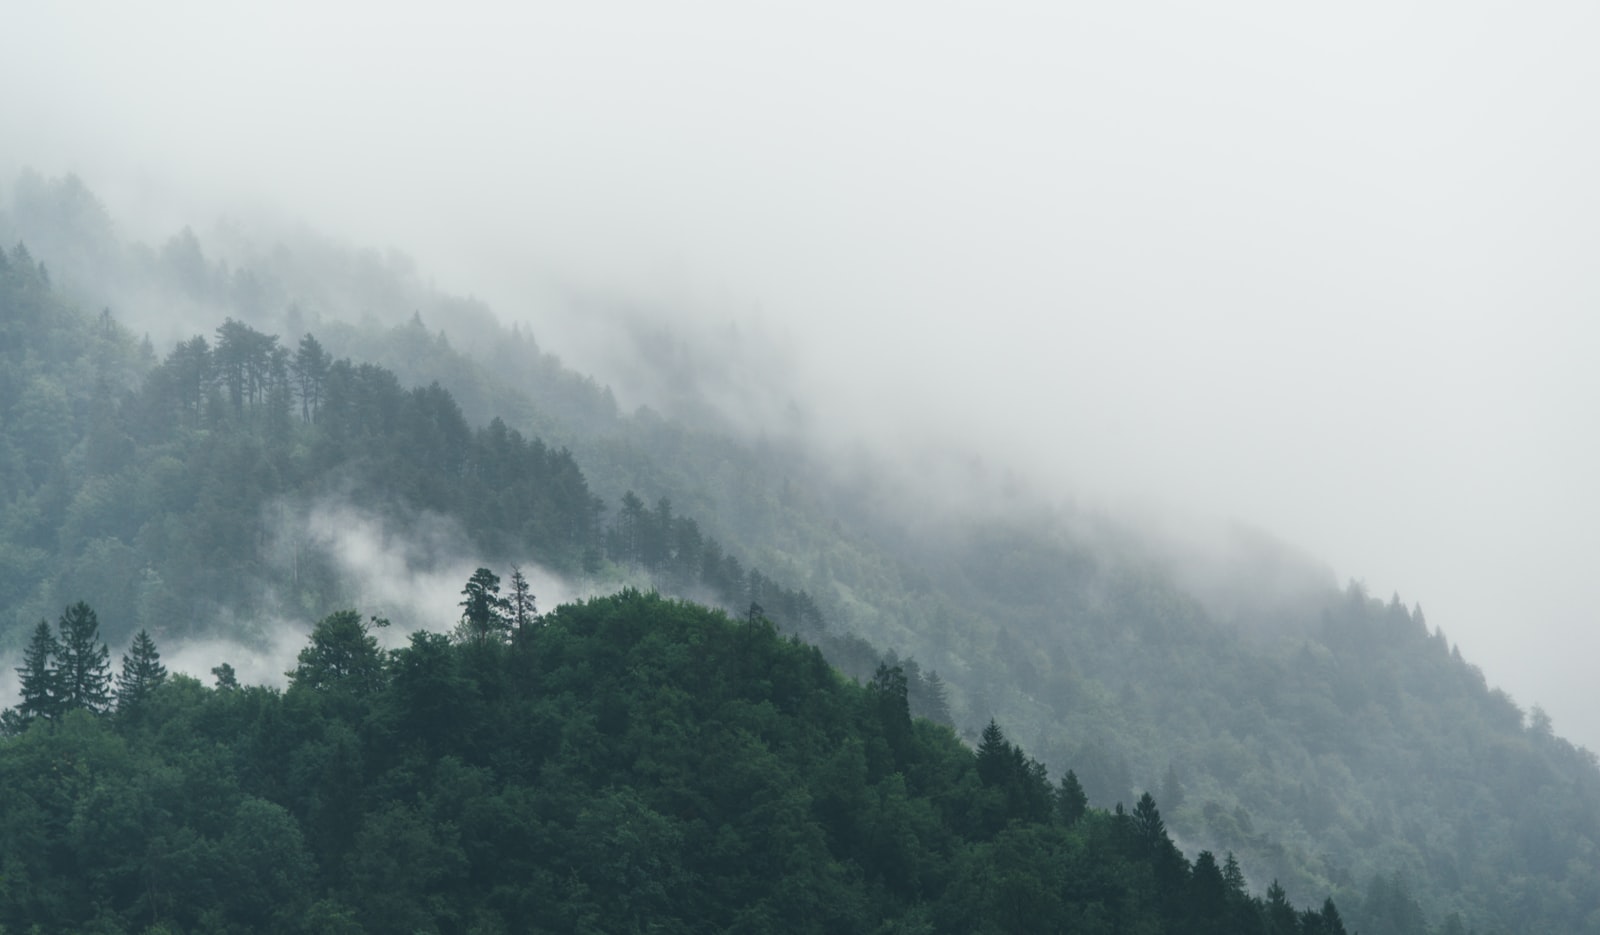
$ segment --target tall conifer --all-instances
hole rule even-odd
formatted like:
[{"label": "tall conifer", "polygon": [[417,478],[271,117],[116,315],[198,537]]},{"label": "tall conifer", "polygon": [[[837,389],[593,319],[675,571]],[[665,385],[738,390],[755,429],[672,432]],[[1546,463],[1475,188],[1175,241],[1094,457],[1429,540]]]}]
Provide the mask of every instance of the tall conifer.
[{"label": "tall conifer", "polygon": [[135,638],[129,652],[122,657],[122,667],[116,682],[116,703],[119,711],[128,710],[146,698],[165,679],[167,672],[160,662],[159,652],[146,631],[141,629]]},{"label": "tall conifer", "polygon": [[61,648],[46,620],[40,620],[24,653],[24,665],[16,670],[20,676],[21,702],[18,710],[24,719],[52,718],[60,713],[62,706],[61,678],[56,663]]},{"label": "tall conifer", "polygon": [[80,601],[65,609],[58,623],[60,644],[58,672],[63,710],[81,708],[98,713],[109,708],[111,679],[108,648],[100,639],[97,615],[88,604]]}]

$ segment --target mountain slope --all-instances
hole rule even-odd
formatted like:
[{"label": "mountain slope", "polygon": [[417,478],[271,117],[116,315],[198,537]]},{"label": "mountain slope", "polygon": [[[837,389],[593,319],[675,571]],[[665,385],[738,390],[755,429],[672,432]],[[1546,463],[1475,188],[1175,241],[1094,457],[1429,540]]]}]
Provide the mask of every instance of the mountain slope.
[{"label": "mountain slope", "polygon": [[975,757],[944,727],[911,718],[900,671],[884,669],[864,688],[839,677],[813,648],[779,637],[765,620],[738,622],[691,605],[633,592],[559,608],[503,638],[451,640],[419,630],[405,648],[384,655],[360,615],[347,610],[320,622],[283,692],[221,681],[215,690],[178,676],[105,715],[75,709],[0,742],[0,864],[0,925],[103,932],[470,932],[557,931],[940,932],[1343,933],[1333,904],[1296,914],[1276,890],[1268,901],[1249,896],[1235,867],[1204,853],[1192,865],[1175,851],[1148,799],[1131,814],[1084,811],[1067,795],[1059,809],[1045,772],[993,728]]},{"label": "mountain slope", "polygon": [[[1150,789],[1185,848],[1233,849],[1256,882],[1278,877],[1302,901],[1333,890],[1354,925],[1369,933],[1420,931],[1415,905],[1441,926],[1455,913],[1480,930],[1573,932],[1595,927],[1599,792],[1594,757],[1549,734],[1548,722],[1525,716],[1423,621],[1420,611],[1317,583],[1232,601],[1254,612],[1223,616],[1228,601],[1194,590],[1157,547],[1112,519],[1039,508],[1024,495],[996,511],[979,495],[958,506],[873,469],[843,470],[787,432],[748,440],[698,409],[685,420],[645,411],[625,416],[595,383],[566,371],[525,334],[500,331],[480,306],[430,292],[406,266],[330,249],[256,250],[261,269],[214,262],[191,234],[159,252],[133,249],[112,265],[128,295],[174,295],[210,313],[205,332],[229,314],[267,331],[312,329],[332,350],[394,368],[388,377],[365,371],[403,423],[424,415],[398,455],[377,436],[353,447],[360,497],[409,523],[420,505],[458,517],[471,534],[584,574],[586,548],[600,551],[599,580],[705,594],[737,612],[756,599],[788,628],[831,639],[830,658],[864,678],[877,658],[845,633],[914,657],[943,677],[956,721],[971,741],[992,715],[1058,773],[1074,768],[1095,801],[1108,807]],[[142,560],[187,540],[187,533],[139,543],[141,529],[89,523],[101,509],[188,489],[181,479],[129,495],[107,490],[81,467],[123,443],[89,441],[95,424],[131,423],[130,397],[94,404],[93,382],[69,374],[105,366],[113,388],[134,390],[159,356],[120,336],[114,353],[60,328],[5,371],[13,420],[43,441],[12,447],[9,464],[41,486],[24,498],[8,493],[4,547],[18,629],[80,595],[113,607],[141,606]],[[501,530],[499,521],[523,514],[470,497],[458,504],[429,472],[454,464],[449,439],[484,438],[495,415],[552,451],[566,450],[589,490],[607,506],[582,546],[537,530]],[[273,442],[220,442],[225,433],[179,424],[194,446],[140,462],[142,471],[180,478],[183,465],[252,465],[231,475],[284,485],[256,469]],[[661,502],[739,560],[707,579],[704,548],[628,535],[622,519],[661,530]],[[318,597],[289,608],[304,619],[335,608],[348,585],[330,565]],[[760,598],[768,587],[810,599],[824,627]],[[29,211],[62,244],[74,243],[72,211]],[[245,535],[228,552],[259,578],[269,549]],[[235,576],[166,591],[181,601],[212,600]],[[460,319],[463,333],[446,335],[422,323]],[[60,359],[52,385],[36,381],[42,362]],[[31,322],[42,313],[24,297],[13,317]],[[65,251],[54,269],[70,269],[87,250]],[[701,557],[702,575],[685,577],[683,556]],[[74,334],[90,335],[96,316],[77,316]],[[246,531],[261,518],[248,513],[225,524]],[[56,552],[55,523],[76,545]],[[204,568],[203,549],[173,566]],[[425,387],[437,379],[459,410]],[[64,463],[74,486],[48,481]],[[394,323],[359,318],[377,308]],[[316,435],[291,421],[290,438]]]}]

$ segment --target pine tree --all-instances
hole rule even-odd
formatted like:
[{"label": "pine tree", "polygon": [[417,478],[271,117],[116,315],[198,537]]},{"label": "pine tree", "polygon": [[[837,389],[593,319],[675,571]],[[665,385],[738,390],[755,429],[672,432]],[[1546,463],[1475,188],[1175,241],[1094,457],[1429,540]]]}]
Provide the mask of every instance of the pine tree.
[{"label": "pine tree", "polygon": [[1224,881],[1231,900],[1238,902],[1248,899],[1247,884],[1241,868],[1235,856],[1232,851],[1228,851],[1222,872]]},{"label": "pine tree", "polygon": [[922,716],[941,724],[954,725],[949,706],[947,689],[937,671],[930,670],[922,680]]},{"label": "pine tree", "polygon": [[1010,776],[1012,765],[1010,745],[995,720],[991,719],[988,725],[983,731],[980,744],[977,751],[977,769],[981,782],[986,786],[1003,785]]},{"label": "pine tree", "polygon": [[1082,818],[1087,810],[1087,797],[1074,771],[1069,769],[1060,781],[1057,797],[1057,810],[1062,824],[1070,827]]},{"label": "pine tree", "polygon": [[229,691],[238,690],[240,687],[235,670],[229,663],[224,662],[210,670],[215,678],[215,688],[219,691]]},{"label": "pine tree", "polygon": [[24,653],[24,665],[16,670],[19,674],[21,683],[21,702],[17,711],[24,720],[39,718],[51,719],[58,715],[62,708],[60,673],[54,662],[59,656],[60,646],[46,620],[40,620]]},{"label": "pine tree", "polygon": [[481,645],[502,641],[509,626],[508,614],[509,602],[500,596],[500,578],[487,568],[477,568],[461,592],[464,599],[460,604],[464,611],[456,633],[460,641]]},{"label": "pine tree", "polygon": [[518,566],[513,565],[508,602],[509,617],[519,637],[537,621],[534,596],[527,580]]},{"label": "pine tree", "polygon": [[1322,931],[1328,935],[1346,935],[1346,930],[1343,924],[1342,919],[1330,897],[1325,899],[1321,914]]},{"label": "pine tree", "polygon": [[903,669],[880,662],[868,690],[886,740],[898,766],[903,764],[910,753],[912,734],[911,716],[908,701],[908,682]]},{"label": "pine tree", "polygon": [[111,678],[108,647],[100,641],[97,615],[86,603],[79,601],[66,609],[59,620],[60,642],[58,673],[60,684],[62,710],[80,708],[96,713],[105,711],[110,705]]},{"label": "pine tree", "polygon": [[139,704],[164,681],[168,671],[161,665],[159,653],[153,641],[145,630],[141,629],[135,637],[129,652],[122,657],[122,667],[116,682],[116,702],[118,711],[126,711]]},{"label": "pine tree", "polygon": [[1267,931],[1273,935],[1294,935],[1299,931],[1297,914],[1281,885],[1274,879],[1267,892],[1266,906]]},{"label": "pine tree", "polygon": [[1133,811],[1133,825],[1135,837],[1146,849],[1146,853],[1156,853],[1160,845],[1168,840],[1164,823],[1153,797],[1146,791],[1141,796]]}]

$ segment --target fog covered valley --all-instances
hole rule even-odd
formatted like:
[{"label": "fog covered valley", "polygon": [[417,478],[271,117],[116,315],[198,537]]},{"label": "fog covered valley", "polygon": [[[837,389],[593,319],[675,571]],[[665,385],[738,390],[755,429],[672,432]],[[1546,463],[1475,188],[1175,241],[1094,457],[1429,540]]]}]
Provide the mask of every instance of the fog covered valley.
[{"label": "fog covered valley", "polygon": [[763,336],[683,329],[600,295],[568,296],[624,364],[622,390],[568,367],[532,319],[438,290],[404,254],[344,245],[309,231],[190,226],[148,243],[128,237],[84,180],[27,173],[6,188],[0,293],[0,639],[15,673],[0,756],[1,925],[99,931],[485,931],[670,929],[971,931],[1580,932],[1596,925],[1600,781],[1594,757],[1497,687],[1416,604],[1339,582],[1324,564],[1258,530],[1073,504],[975,451],[841,442],[815,429]]}]

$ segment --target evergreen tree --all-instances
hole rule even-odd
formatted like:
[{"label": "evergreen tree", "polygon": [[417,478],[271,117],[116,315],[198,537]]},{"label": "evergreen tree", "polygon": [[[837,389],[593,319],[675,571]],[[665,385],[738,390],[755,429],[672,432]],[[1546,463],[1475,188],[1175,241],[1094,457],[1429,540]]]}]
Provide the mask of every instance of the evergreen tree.
[{"label": "evergreen tree", "polygon": [[230,691],[239,689],[240,687],[235,670],[229,663],[224,662],[212,668],[211,672],[215,679],[215,688],[220,691]]},{"label": "evergreen tree", "polygon": [[46,620],[40,620],[24,653],[24,665],[17,669],[21,683],[21,701],[18,711],[24,720],[39,718],[51,719],[62,711],[62,693],[59,669],[53,664],[60,652],[60,646]]},{"label": "evergreen tree", "polygon": [[84,602],[80,601],[66,608],[58,622],[60,641],[58,672],[62,710],[80,708],[97,713],[105,711],[110,705],[111,676],[108,647],[100,640],[97,614]]},{"label": "evergreen tree", "polygon": [[1147,854],[1155,854],[1168,839],[1164,823],[1153,797],[1146,791],[1141,796],[1133,811],[1133,830],[1135,838]]},{"label": "evergreen tree", "polygon": [[921,681],[920,702],[921,709],[918,715],[945,725],[952,725],[953,721],[948,702],[948,692],[942,679],[936,671],[930,670]]},{"label": "evergreen tree", "polygon": [[1222,872],[1223,877],[1230,899],[1236,902],[1248,899],[1247,884],[1241,868],[1233,852],[1228,850]]},{"label": "evergreen tree", "polygon": [[1288,900],[1286,892],[1275,878],[1268,889],[1265,907],[1268,932],[1272,935],[1294,935],[1300,930],[1296,911]]},{"label": "evergreen tree", "polygon": [[1228,896],[1225,878],[1210,850],[1202,850],[1196,859],[1189,882],[1187,902],[1191,933],[1220,932],[1225,930],[1228,905]]},{"label": "evergreen tree", "polygon": [[984,731],[976,754],[979,777],[984,786],[1003,785],[1009,777],[1012,767],[1010,745],[995,720],[991,719]]},{"label": "evergreen tree", "polygon": [[1087,812],[1087,797],[1074,771],[1069,769],[1061,780],[1057,794],[1057,811],[1063,825],[1070,827],[1078,822]]},{"label": "evergreen tree", "polygon": [[500,578],[489,569],[480,567],[472,575],[462,590],[463,600],[459,605],[464,610],[456,632],[460,641],[481,645],[502,641],[510,624],[508,619],[509,601],[500,596]]},{"label": "evergreen tree", "polygon": [[141,629],[135,637],[129,652],[122,657],[122,667],[116,682],[116,703],[119,711],[129,710],[143,700],[164,681],[167,674],[154,643],[145,630]]},{"label": "evergreen tree", "polygon": [[616,525],[613,530],[611,546],[612,557],[633,566],[638,565],[643,556],[643,548],[646,531],[645,527],[649,519],[649,512],[644,503],[632,490],[628,490],[622,498]]},{"label": "evergreen tree", "polygon": [[516,634],[522,637],[528,627],[532,626],[537,620],[535,605],[535,597],[531,591],[530,585],[518,566],[513,565],[510,583],[510,594],[507,601],[510,622],[514,625]]},{"label": "evergreen tree", "polygon": [[884,663],[880,663],[868,689],[886,740],[895,758],[897,766],[903,764],[909,754],[912,735],[911,715],[907,698],[908,685],[904,670],[899,666],[890,667]]},{"label": "evergreen tree", "polygon": [[296,379],[296,390],[301,402],[301,414],[303,422],[314,423],[320,408],[331,363],[330,356],[313,336],[307,333],[301,340],[294,358],[290,366]]},{"label": "evergreen tree", "polygon": [[1346,935],[1346,930],[1343,924],[1342,919],[1330,897],[1325,899],[1321,913],[1321,930],[1327,935]]}]

